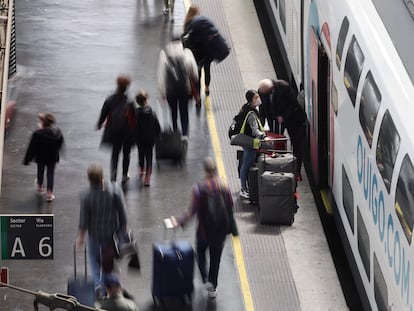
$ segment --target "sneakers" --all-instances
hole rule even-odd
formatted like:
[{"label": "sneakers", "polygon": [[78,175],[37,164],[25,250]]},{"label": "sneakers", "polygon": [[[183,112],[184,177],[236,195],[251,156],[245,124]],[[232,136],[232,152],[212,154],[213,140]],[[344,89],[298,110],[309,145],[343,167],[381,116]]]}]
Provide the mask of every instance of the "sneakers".
[{"label": "sneakers", "polygon": [[38,193],[40,194],[44,194],[46,192],[46,188],[42,185],[37,185],[37,186],[36,188]]},{"label": "sneakers", "polygon": [[46,201],[49,202],[53,202],[51,201],[55,200],[55,197],[53,193],[49,192],[48,192],[46,197]]},{"label": "sneakers", "polygon": [[216,298],[217,296],[217,291],[215,287],[210,283],[208,283],[207,287],[208,297],[211,298]]},{"label": "sneakers", "polygon": [[241,197],[245,199],[249,199],[249,194],[247,190],[245,189],[241,189],[240,194],[239,193],[240,197]]},{"label": "sneakers", "polygon": [[144,168],[140,168],[139,171],[139,175],[141,176],[145,175],[145,171]]}]

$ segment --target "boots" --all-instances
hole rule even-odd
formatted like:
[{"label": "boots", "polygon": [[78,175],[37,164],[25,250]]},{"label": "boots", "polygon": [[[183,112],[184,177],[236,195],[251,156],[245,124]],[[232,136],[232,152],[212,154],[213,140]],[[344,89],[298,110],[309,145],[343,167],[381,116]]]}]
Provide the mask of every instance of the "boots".
[{"label": "boots", "polygon": [[150,179],[152,172],[152,168],[150,167],[148,168],[147,168],[144,181],[144,186],[149,187],[150,185]]}]

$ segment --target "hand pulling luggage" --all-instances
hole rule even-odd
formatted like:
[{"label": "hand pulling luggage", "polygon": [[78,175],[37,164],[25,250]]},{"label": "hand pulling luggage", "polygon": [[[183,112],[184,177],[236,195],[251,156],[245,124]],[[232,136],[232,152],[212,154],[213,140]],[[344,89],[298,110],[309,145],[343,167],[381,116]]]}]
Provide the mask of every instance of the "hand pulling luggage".
[{"label": "hand pulling luggage", "polygon": [[[76,298],[80,304],[92,307],[94,307],[95,303],[95,288],[94,281],[87,278],[87,256],[86,245],[84,249],[85,269],[85,273],[83,278],[77,278],[76,244],[74,247],[74,277],[68,280],[67,289],[67,294]],[[78,307],[73,310],[85,310],[82,308]]]},{"label": "hand pulling luggage", "polygon": [[249,169],[248,181],[249,189],[249,198],[250,202],[258,204],[259,203],[258,182],[259,182],[258,167],[254,166]]},{"label": "hand pulling luggage", "polygon": [[259,200],[260,204],[259,219],[261,224],[270,224],[291,225],[294,221],[294,215],[296,211],[295,196],[294,192],[296,187],[295,175],[291,173],[264,172],[260,177],[259,186]]},{"label": "hand pulling luggage", "polygon": [[[186,296],[190,301],[193,292],[194,256],[194,252],[190,242],[183,240],[177,240],[173,238],[169,241],[157,242],[153,244],[153,269],[152,292],[154,303],[158,303],[165,304],[165,299],[180,298],[184,299]],[[168,229],[166,226],[164,236]]]}]

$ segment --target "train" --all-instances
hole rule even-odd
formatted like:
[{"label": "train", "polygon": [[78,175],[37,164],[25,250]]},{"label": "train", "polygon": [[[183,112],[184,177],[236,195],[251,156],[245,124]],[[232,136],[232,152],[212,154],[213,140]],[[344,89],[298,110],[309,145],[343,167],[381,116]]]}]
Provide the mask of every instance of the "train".
[{"label": "train", "polygon": [[385,311],[394,310],[414,311],[414,252],[412,242],[414,218],[414,61],[414,37],[409,30],[414,30],[414,0],[402,0],[390,2],[381,0],[263,0],[281,55],[279,59],[291,84],[299,91],[303,90],[308,123],[307,140],[310,178],[319,191],[327,198],[341,238],[364,309]]}]

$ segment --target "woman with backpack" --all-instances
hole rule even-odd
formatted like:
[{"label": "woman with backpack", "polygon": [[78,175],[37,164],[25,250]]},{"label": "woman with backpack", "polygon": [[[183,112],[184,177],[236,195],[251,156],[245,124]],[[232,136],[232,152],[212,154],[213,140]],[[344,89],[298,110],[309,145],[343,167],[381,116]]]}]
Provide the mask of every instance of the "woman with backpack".
[{"label": "woman with backpack", "polygon": [[136,140],[138,151],[139,175],[142,177],[145,173],[144,186],[150,186],[150,178],[152,173],[153,151],[156,139],[159,137],[161,131],[159,122],[156,114],[148,103],[148,92],[141,90],[136,94],[136,101],[138,105],[137,113]]},{"label": "woman with backpack", "polygon": [[[259,114],[257,108],[261,103],[260,97],[257,91],[253,90],[248,90],[245,95],[247,102],[241,109],[242,116],[241,120],[247,118],[246,125],[244,130],[244,134],[254,138],[267,141],[270,138],[267,138],[262,125],[260,121]],[[247,182],[250,167],[252,166],[255,160],[257,151],[258,150],[248,147],[243,146],[243,155],[242,162],[240,170],[240,174],[241,186],[240,195],[242,198],[249,199],[248,185]]]},{"label": "woman with backpack", "polygon": [[[184,227],[191,219],[195,215],[197,215],[198,223],[196,234],[196,248],[197,260],[203,283],[205,283],[209,298],[215,298],[217,294],[216,290],[218,283],[218,275],[221,256],[224,246],[227,234],[238,235],[237,225],[234,219],[233,210],[233,201],[230,189],[222,183],[217,175],[217,167],[212,158],[208,157],[204,159],[205,181],[197,183],[193,186],[191,207],[182,216],[178,217],[171,216],[171,220],[174,227],[180,226]],[[210,265],[207,271],[206,254],[207,249],[209,250],[210,260]]]}]

